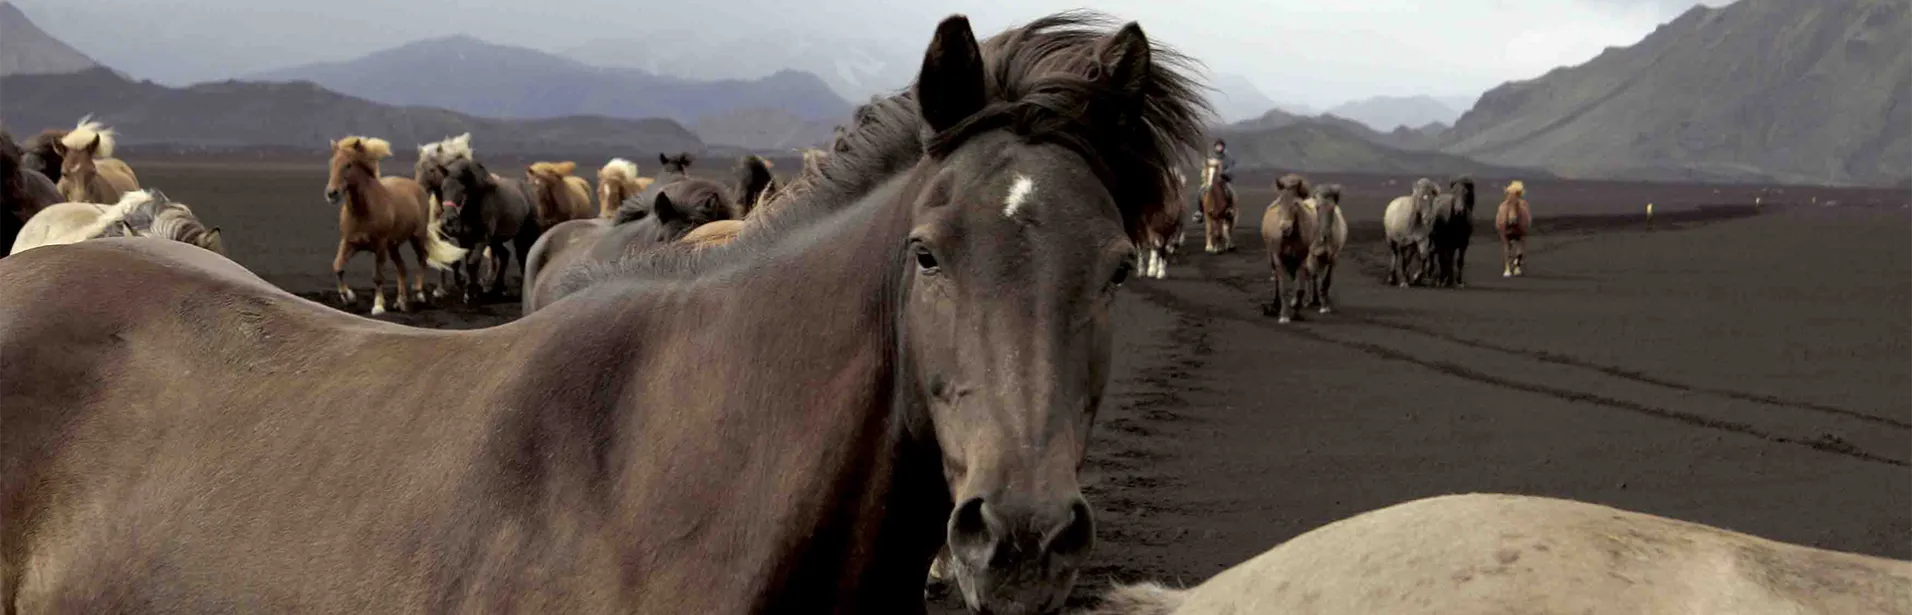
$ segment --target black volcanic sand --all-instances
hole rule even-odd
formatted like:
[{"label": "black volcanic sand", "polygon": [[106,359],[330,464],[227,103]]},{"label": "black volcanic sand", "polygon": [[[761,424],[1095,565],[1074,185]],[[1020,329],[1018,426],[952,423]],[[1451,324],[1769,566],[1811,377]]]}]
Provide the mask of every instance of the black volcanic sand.
[{"label": "black volcanic sand", "polygon": [[[1907,192],[1548,181],[1529,182],[1539,226],[1525,278],[1501,279],[1498,246],[1484,221],[1469,262],[1466,290],[1382,287],[1385,259],[1373,240],[1381,206],[1413,178],[1328,177],[1347,186],[1357,240],[1335,286],[1341,311],[1279,326],[1259,310],[1272,291],[1256,235],[1260,206],[1246,207],[1233,254],[1203,255],[1197,231],[1165,280],[1134,281],[1118,304],[1117,362],[1086,465],[1086,492],[1098,510],[1098,547],[1077,593],[1083,599],[1111,582],[1155,579],[1189,585],[1307,530],[1369,509],[1442,493],[1489,491],[1566,497],[1684,519],[1799,544],[1912,559],[1912,213]],[[226,168],[134,162],[142,178],[221,227],[233,257],[274,283],[313,298],[330,288],[337,210],[322,201],[323,165]],[[516,303],[432,308],[390,319],[423,326],[468,328],[493,325],[516,317]],[[1483,184],[1479,220],[1490,220],[1501,183]],[[367,288],[371,258],[366,254],[348,272],[354,288]],[[1245,189],[1245,202],[1266,203],[1268,190]],[[1649,201],[1659,214],[1650,229],[1641,214]],[[937,612],[954,612],[955,600],[943,598]],[[1245,186],[1273,179],[1249,174]]]}]

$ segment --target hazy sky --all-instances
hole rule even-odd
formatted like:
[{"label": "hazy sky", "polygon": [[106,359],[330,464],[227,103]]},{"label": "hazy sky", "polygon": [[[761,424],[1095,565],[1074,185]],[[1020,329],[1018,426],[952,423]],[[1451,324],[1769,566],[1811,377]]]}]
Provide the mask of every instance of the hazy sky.
[{"label": "hazy sky", "polygon": [[[891,51],[898,61],[915,65],[936,21],[952,13],[968,13],[981,36],[1049,12],[1086,6],[1140,22],[1149,34],[1197,57],[1215,72],[1243,74],[1274,100],[1324,107],[1374,95],[1474,96],[1504,81],[1535,77],[1555,67],[1587,61],[1606,47],[1631,44],[1701,0],[1102,0],[1091,2],[1055,0],[809,0],[289,0],[13,0],[43,28],[99,60],[138,76],[170,84],[224,78],[311,61],[343,59],[419,39],[461,33],[496,42],[561,52],[604,38],[639,38],[652,33],[688,30],[772,40],[791,30]],[[1715,7],[1730,0],[1704,0]]]}]

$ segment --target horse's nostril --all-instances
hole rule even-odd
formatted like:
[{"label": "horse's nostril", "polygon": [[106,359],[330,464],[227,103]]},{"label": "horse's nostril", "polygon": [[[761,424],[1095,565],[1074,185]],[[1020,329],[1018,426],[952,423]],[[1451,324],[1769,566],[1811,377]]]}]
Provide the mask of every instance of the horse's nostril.
[{"label": "horse's nostril", "polygon": [[1088,504],[1082,497],[1075,497],[1071,503],[1067,519],[1046,537],[1046,548],[1049,553],[1062,556],[1078,555],[1085,552],[1093,545],[1094,535],[1093,513]]}]

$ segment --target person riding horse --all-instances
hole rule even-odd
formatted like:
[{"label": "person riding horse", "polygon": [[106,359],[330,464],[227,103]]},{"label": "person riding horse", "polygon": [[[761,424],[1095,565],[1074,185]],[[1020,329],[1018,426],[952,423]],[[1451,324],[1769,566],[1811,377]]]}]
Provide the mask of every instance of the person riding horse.
[{"label": "person riding horse", "polygon": [[1195,202],[1194,213],[1194,222],[1199,225],[1203,220],[1203,214],[1200,204],[1205,196],[1210,185],[1219,180],[1232,195],[1232,170],[1236,164],[1236,160],[1227,154],[1225,140],[1217,139],[1214,143],[1213,153],[1205,160],[1203,181]]}]

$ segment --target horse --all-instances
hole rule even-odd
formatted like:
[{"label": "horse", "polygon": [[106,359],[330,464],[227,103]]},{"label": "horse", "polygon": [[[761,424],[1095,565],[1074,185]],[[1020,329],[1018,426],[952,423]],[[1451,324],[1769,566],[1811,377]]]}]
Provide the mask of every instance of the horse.
[{"label": "horse", "polygon": [[[1208,110],[1180,56],[1154,45],[1133,22],[1113,29],[1074,14],[1046,17],[978,44],[961,15],[940,22],[911,89],[880,101],[905,119],[834,160],[827,180],[720,249],[668,248],[575,273],[582,291],[509,325],[469,331],[424,330],[348,315],[287,293],[232,262],[175,242],[92,241],[0,260],[0,448],[0,597],[22,612],[285,611],[660,613],[816,612],[923,613],[922,582],[939,544],[949,543],[958,584],[972,611],[1017,615],[1059,611],[1095,541],[1091,506],[1081,495],[1079,470],[1110,369],[1115,302],[1131,272],[1143,218],[1164,191],[1158,169],[1198,142]],[[895,158],[911,160],[900,174],[878,177],[869,170]]]},{"label": "horse", "polygon": [[29,168],[37,171],[57,184],[63,165],[62,146],[59,142],[68,134],[66,130],[47,129],[23,142],[22,164]]},{"label": "horse", "polygon": [[339,207],[340,242],[332,267],[341,301],[349,306],[357,297],[345,282],[344,267],[357,252],[370,251],[374,256],[374,300],[371,315],[385,314],[383,287],[385,265],[389,259],[397,270],[396,300],[399,311],[409,311],[413,296],[421,303],[426,301],[423,272],[412,280],[413,294],[408,295],[405,287],[410,276],[399,246],[409,241],[419,264],[444,270],[465,257],[467,251],[446,241],[437,230],[425,189],[413,178],[379,175],[378,161],[391,155],[389,143],[381,139],[358,136],[349,136],[331,143],[330,170],[324,194],[327,203]]},{"label": "horse", "polygon": [[600,169],[597,176],[598,184],[597,198],[600,208],[599,217],[606,219],[614,219],[618,208],[626,199],[642,192],[655,181],[654,178],[641,177],[637,166],[634,162],[621,158],[613,158]]},{"label": "horse", "polygon": [[1316,528],[1223,571],[1191,589],[1171,589],[1152,582],[1115,588],[1101,606],[1084,615],[1204,615],[1230,613],[1321,613],[1423,615],[1451,613],[1569,613],[1591,615],[1629,615],[1649,613],[1840,614],[1912,615],[1912,562],[1786,543],[1697,523],[1579,501],[1524,495],[1469,493],[1424,498],[1369,511]]},{"label": "horse", "polygon": [[1503,251],[1503,277],[1524,275],[1525,238],[1532,228],[1531,212],[1525,197],[1524,183],[1517,180],[1510,183],[1505,189],[1505,198],[1498,208],[1495,219],[1496,228],[1500,234]]},{"label": "horse", "polygon": [[732,220],[735,210],[713,182],[692,179],[667,185],[650,201],[651,206],[641,210],[629,204],[621,208],[619,217],[608,222],[598,219],[590,225],[563,223],[548,234],[562,233],[549,238],[540,237],[525,254],[524,313],[529,314],[568,294],[559,287],[552,272],[560,272],[581,263],[608,263],[678,241],[694,230],[715,222]]},{"label": "horse", "polygon": [[[447,167],[454,161],[472,159],[474,154],[470,143],[471,133],[465,133],[433,143],[419,145],[419,155],[414,167],[414,178],[427,192],[433,220],[443,221],[442,205],[444,201],[441,186],[447,176]],[[434,292],[434,297],[443,297],[450,293],[452,289],[463,288],[466,283],[462,270],[455,266],[440,271],[440,285]]]},{"label": "horse", "polygon": [[1464,273],[1465,263],[1465,254],[1473,232],[1472,216],[1475,202],[1475,184],[1471,177],[1463,175],[1450,181],[1449,190],[1439,195],[1435,201],[1433,222],[1429,235],[1435,268],[1434,284],[1442,286],[1465,287]]},{"label": "horse", "polygon": [[[446,180],[442,183],[444,220],[442,225],[446,234],[461,245],[470,246],[473,252],[462,261],[470,283],[463,290],[466,301],[476,301],[479,295],[481,264],[490,267],[490,280],[483,284],[483,294],[496,296],[504,292],[506,271],[514,252],[522,263],[544,229],[537,218],[533,204],[536,197],[526,181],[496,176],[475,160],[459,160],[447,167]],[[529,288],[527,276],[524,288]]]},{"label": "horse", "polygon": [[137,177],[125,163],[113,157],[115,142],[113,131],[88,118],[81,120],[80,124],[60,139],[58,149],[62,160],[61,177],[56,184],[66,201],[107,204],[116,203],[126,193],[140,189]]},{"label": "horse", "polygon": [[0,213],[0,245],[12,245],[27,222],[39,212],[63,201],[55,183],[26,161],[27,154],[6,131],[0,129],[0,206],[5,208]]},{"label": "horse", "polygon": [[1152,215],[1146,226],[1147,232],[1140,247],[1141,270],[1142,276],[1160,279],[1165,279],[1168,257],[1176,252],[1185,238],[1183,224],[1188,205],[1183,201],[1182,187],[1187,182],[1179,167],[1168,167],[1166,184],[1170,187],[1161,210]]},{"label": "horse", "polygon": [[525,180],[529,194],[533,200],[533,210],[540,226],[548,229],[564,221],[595,217],[591,201],[592,192],[588,183],[583,179],[571,174],[576,170],[576,162],[536,162],[527,167]]},{"label": "horse", "polygon": [[1314,219],[1317,233],[1306,267],[1311,281],[1311,305],[1318,308],[1321,314],[1332,313],[1331,289],[1334,270],[1340,253],[1346,245],[1348,232],[1347,222],[1341,211],[1340,203],[1342,188],[1338,183],[1317,186],[1312,197],[1303,203]]},{"label": "horse", "polygon": [[127,192],[115,205],[68,202],[49,206],[28,221],[11,244],[10,255],[41,246],[62,245],[93,239],[112,237],[150,237],[183,242],[226,256],[218,227],[207,228],[186,205],[172,201],[156,189]]},{"label": "horse", "polygon": [[[804,169],[790,182],[782,184],[773,183],[760,199],[758,206],[752,209],[752,213],[772,210],[781,203],[801,198],[822,175],[821,167],[828,157],[827,151],[811,148],[803,151]],[[742,232],[748,222],[747,218],[730,220],[716,220],[698,225],[676,241],[701,249],[727,244]]]},{"label": "horse", "polygon": [[[1439,193],[1438,186],[1431,180],[1422,177],[1414,183],[1411,194],[1393,199],[1384,212],[1383,226],[1390,257],[1390,268],[1385,283],[1405,287],[1430,275],[1432,246],[1429,238],[1434,218],[1434,202]],[[1418,263],[1413,272],[1409,270],[1410,263]]]},{"label": "horse", "polygon": [[1203,214],[1206,240],[1206,251],[1211,254],[1234,251],[1233,232],[1237,218],[1236,199],[1232,186],[1214,166],[1205,166],[1203,180],[1206,187],[1202,194],[1200,206]]},{"label": "horse", "polygon": [[1310,191],[1305,179],[1298,175],[1290,174],[1277,180],[1275,187],[1277,196],[1264,213],[1260,230],[1275,283],[1274,300],[1263,308],[1266,315],[1277,316],[1280,323],[1287,323],[1299,316],[1297,311],[1306,295],[1304,288],[1312,284],[1307,266],[1314,252],[1314,244],[1319,238],[1315,216],[1303,203]]},{"label": "horse", "polygon": [[768,161],[758,156],[746,154],[740,157],[733,169],[732,200],[736,210],[734,218],[740,220],[748,217],[766,195],[776,190],[776,180],[771,171],[773,165]]}]

